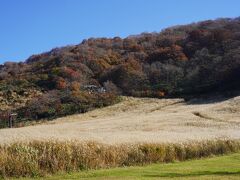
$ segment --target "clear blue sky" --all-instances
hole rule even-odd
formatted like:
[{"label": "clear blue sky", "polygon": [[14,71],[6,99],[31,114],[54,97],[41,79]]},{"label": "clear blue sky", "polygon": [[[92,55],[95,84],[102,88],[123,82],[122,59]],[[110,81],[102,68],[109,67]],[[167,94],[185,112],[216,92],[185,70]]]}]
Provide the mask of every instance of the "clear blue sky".
[{"label": "clear blue sky", "polygon": [[112,37],[116,36],[125,37],[132,34],[138,34],[142,32],[149,32],[158,31],[169,26],[189,23],[209,19],[214,19],[220,17],[235,17],[240,16],[240,0],[0,0],[0,63],[7,61],[15,61],[24,60],[31,55],[47,51],[55,47],[80,43],[83,39],[91,37]]}]

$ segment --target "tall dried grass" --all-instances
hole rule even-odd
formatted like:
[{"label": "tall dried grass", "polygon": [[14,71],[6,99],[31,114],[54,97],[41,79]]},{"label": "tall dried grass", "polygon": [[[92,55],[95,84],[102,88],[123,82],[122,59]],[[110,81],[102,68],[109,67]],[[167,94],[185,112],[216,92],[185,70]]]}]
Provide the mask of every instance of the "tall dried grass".
[{"label": "tall dried grass", "polygon": [[58,141],[35,141],[28,143],[16,143],[9,145],[4,145],[0,146],[0,176],[3,177],[42,176],[55,173],[61,171],[66,171],[66,172],[90,169],[106,168],[115,167],[135,165],[141,165],[151,163],[163,162],[182,161],[192,159],[217,155],[240,151],[240,142],[236,140],[216,140],[212,141],[206,141],[182,144],[132,144],[112,145],[108,145],[91,142],[86,142],[86,143],[75,141],[62,142]]}]

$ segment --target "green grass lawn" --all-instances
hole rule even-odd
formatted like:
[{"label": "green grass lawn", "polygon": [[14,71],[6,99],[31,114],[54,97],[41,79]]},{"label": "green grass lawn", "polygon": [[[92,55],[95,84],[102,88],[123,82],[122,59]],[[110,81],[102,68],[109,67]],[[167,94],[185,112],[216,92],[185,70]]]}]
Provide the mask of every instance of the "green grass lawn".
[{"label": "green grass lawn", "polygon": [[240,153],[237,154],[227,155],[226,156],[216,157],[206,159],[186,161],[184,162],[178,162],[166,164],[154,164],[141,167],[134,167],[116,168],[100,170],[95,170],[85,171],[67,174],[60,174],[52,176],[49,176],[43,179],[55,180],[62,179],[160,179],[158,178],[167,179],[169,178],[184,179],[240,179]]}]

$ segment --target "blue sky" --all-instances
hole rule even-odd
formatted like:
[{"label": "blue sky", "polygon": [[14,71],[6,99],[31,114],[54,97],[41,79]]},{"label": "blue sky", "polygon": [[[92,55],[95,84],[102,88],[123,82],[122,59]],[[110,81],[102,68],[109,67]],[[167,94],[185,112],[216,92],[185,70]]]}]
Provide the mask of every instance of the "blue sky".
[{"label": "blue sky", "polygon": [[125,37],[129,35],[136,34],[143,32],[149,32],[158,31],[169,26],[185,24],[208,19],[214,19],[220,17],[235,17],[240,16],[240,0],[0,0],[0,63],[7,61],[23,61],[31,55],[47,51],[55,47],[59,47],[71,44],[78,44],[84,39],[91,37],[112,37],[116,36]]}]

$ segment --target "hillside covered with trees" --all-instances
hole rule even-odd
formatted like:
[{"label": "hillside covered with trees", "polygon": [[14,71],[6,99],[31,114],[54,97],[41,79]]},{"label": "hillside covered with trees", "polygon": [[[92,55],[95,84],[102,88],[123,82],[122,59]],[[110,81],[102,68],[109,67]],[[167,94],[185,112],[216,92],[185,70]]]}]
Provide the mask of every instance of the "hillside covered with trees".
[{"label": "hillside covered with trees", "polygon": [[56,48],[48,52],[31,56],[24,62],[15,63],[13,62],[7,62],[0,66],[0,107],[1,111],[14,111],[18,113],[19,118],[23,119],[36,120],[44,118],[52,118],[77,113],[85,112],[95,108],[106,106],[114,103],[119,100],[119,95],[126,95],[140,97],[176,97],[188,95],[193,95],[218,91],[227,91],[240,89],[240,18],[230,19],[224,19],[210,20],[192,24],[168,28],[158,33],[144,33],[139,35],[127,37],[123,39],[118,37],[112,38],[90,38],[75,46],[68,46],[60,48]]}]

